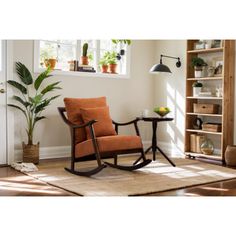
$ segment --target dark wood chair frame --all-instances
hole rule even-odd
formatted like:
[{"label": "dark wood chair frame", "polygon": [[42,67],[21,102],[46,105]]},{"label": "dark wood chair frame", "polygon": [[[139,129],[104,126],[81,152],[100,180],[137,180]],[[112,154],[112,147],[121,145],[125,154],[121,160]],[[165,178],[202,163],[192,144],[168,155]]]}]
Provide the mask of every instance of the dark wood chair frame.
[{"label": "dark wood chair frame", "polygon": [[[93,124],[97,122],[96,120],[92,120],[86,123],[80,125],[76,125],[70,122],[65,115],[66,111],[65,107],[58,107],[59,114],[60,114],[64,122],[69,126],[71,135],[71,168],[64,168],[71,173],[78,175],[85,176],[90,176],[95,174],[99,172],[108,165],[115,168],[123,170],[131,171],[136,170],[145,166],[149,164],[152,161],[146,158],[143,148],[132,149],[128,150],[117,151],[115,150],[111,152],[100,152],[98,146],[97,139],[94,130]],[[86,128],[84,127],[88,127],[92,138],[92,142],[94,150],[94,155],[87,156],[79,158],[76,158],[75,154],[75,150],[76,142],[75,133],[77,129]],[[129,166],[118,165],[117,155],[124,154],[129,154],[132,153],[141,153],[141,157],[138,158],[143,161],[137,164]],[[95,157],[98,166],[92,170],[86,171],[81,171],[75,170],[75,163],[82,160],[90,160]],[[137,136],[141,136],[137,124],[139,120],[137,117],[136,119],[125,123],[119,123],[112,121],[115,126],[115,129],[118,135],[118,127],[127,125],[134,124],[135,129]],[[103,163],[101,159],[107,157],[114,157],[114,163],[104,162]]]}]

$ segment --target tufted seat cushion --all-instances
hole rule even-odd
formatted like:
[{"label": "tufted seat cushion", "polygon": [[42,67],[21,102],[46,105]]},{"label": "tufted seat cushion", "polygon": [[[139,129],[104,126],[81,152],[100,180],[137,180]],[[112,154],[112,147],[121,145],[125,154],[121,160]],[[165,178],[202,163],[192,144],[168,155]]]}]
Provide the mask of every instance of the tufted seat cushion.
[{"label": "tufted seat cushion", "polygon": [[[112,152],[116,151],[129,150],[134,149],[138,149],[143,147],[141,140],[142,139],[138,136],[118,135],[113,135],[115,136],[110,136],[98,137],[97,140],[98,145],[100,153],[112,151]],[[76,143],[75,150],[75,156],[77,157],[81,157],[93,154],[95,153],[94,151],[93,144],[91,139],[90,139],[77,144]]]}]

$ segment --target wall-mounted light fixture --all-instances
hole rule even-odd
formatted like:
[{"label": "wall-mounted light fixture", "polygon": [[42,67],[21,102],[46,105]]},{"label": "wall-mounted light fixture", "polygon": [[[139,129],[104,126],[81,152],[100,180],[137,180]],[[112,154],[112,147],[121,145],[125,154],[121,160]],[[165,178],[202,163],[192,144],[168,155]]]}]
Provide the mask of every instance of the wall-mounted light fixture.
[{"label": "wall-mounted light fixture", "polygon": [[176,67],[179,67],[177,68],[181,67],[181,62],[179,57],[174,57],[165,55],[161,55],[160,58],[160,64],[156,64],[150,69],[150,73],[154,73],[155,74],[161,72],[172,73],[168,66],[167,66],[162,63],[162,58],[164,57],[168,58],[175,59],[177,60],[176,65]]}]

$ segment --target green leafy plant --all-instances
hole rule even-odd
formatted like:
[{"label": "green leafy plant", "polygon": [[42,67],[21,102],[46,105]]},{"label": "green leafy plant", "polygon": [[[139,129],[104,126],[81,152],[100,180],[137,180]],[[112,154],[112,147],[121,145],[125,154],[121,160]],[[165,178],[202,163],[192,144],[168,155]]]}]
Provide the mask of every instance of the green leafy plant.
[{"label": "green leafy plant", "polygon": [[117,64],[117,53],[114,51],[110,52],[107,52],[105,58],[106,56],[107,62],[107,63],[111,65],[111,64],[115,65],[113,64]]},{"label": "green leafy plant", "polygon": [[117,39],[119,40],[115,39],[112,39],[112,42],[115,44],[121,43],[129,45],[131,44],[131,40],[125,39]]},{"label": "green leafy plant", "polygon": [[195,81],[192,85],[192,87],[203,87],[203,84],[197,81]]},{"label": "green leafy plant", "polygon": [[207,64],[202,58],[198,57],[193,57],[191,63],[192,66],[195,67],[200,67],[207,66]]},{"label": "green leafy plant", "polygon": [[[16,89],[20,92],[20,96],[14,95],[13,98],[17,103],[17,105],[13,104],[8,104],[8,105],[22,112],[26,119],[27,125],[26,131],[28,138],[28,145],[33,145],[33,136],[36,123],[41,120],[47,118],[41,114],[51,103],[51,101],[55,99],[61,95],[49,97],[45,97],[48,93],[58,89],[62,89],[57,85],[61,82],[55,82],[46,86],[46,87],[42,88],[42,83],[48,78],[53,75],[50,75],[51,70],[49,66],[44,72],[43,72],[34,80],[30,72],[25,65],[20,62],[16,62],[16,71],[19,78],[20,79],[20,83],[16,81],[12,80],[8,80],[7,82]],[[34,93],[32,97],[32,93]]]},{"label": "green leafy plant", "polygon": [[88,43],[84,43],[83,46],[83,57],[86,57],[87,55],[88,47]]},{"label": "green leafy plant", "polygon": [[91,63],[93,60],[93,54],[91,52],[88,54],[88,58],[90,61]]}]

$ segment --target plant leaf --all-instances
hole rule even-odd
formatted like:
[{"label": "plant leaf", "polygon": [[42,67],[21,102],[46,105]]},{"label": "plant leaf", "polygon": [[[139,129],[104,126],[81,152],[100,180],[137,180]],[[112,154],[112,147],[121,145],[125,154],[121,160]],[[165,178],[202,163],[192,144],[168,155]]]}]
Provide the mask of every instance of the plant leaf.
[{"label": "plant leaf", "polygon": [[8,83],[16,88],[22,92],[23,94],[27,94],[27,89],[21,84],[13,80],[8,80],[7,83]]},{"label": "plant leaf", "polygon": [[21,80],[25,85],[29,85],[33,83],[33,79],[31,74],[30,72],[25,65],[20,62],[16,62],[16,71]]},{"label": "plant leaf", "polygon": [[23,112],[26,117],[26,112],[20,107],[13,104],[6,104],[9,106],[17,109]]},{"label": "plant leaf", "polygon": [[40,86],[44,79],[49,78],[47,77],[53,76],[48,74],[52,71],[51,70],[49,66],[45,71],[40,74],[35,81],[34,84],[35,89],[38,90]]},{"label": "plant leaf", "polygon": [[46,106],[47,107],[49,105],[50,101],[47,99],[45,99],[42,103],[35,107],[34,113],[36,114],[44,110]]},{"label": "plant leaf", "polygon": [[19,102],[27,108],[30,104],[29,102],[25,101],[21,98],[19,96],[15,96],[14,94],[13,99],[14,99]]},{"label": "plant leaf", "polygon": [[49,85],[41,91],[41,95],[42,93],[43,95],[47,93],[48,92],[52,91],[56,89],[61,89],[61,87],[57,87],[56,85],[57,85],[61,82],[56,82],[54,83]]},{"label": "plant leaf", "polygon": [[35,117],[34,121],[35,123],[38,122],[38,121],[46,118],[45,116],[41,116],[39,117]]}]

